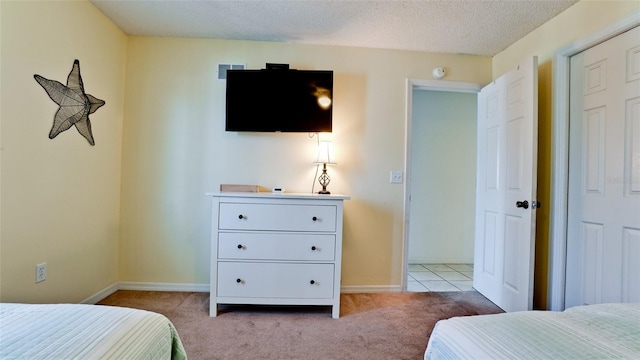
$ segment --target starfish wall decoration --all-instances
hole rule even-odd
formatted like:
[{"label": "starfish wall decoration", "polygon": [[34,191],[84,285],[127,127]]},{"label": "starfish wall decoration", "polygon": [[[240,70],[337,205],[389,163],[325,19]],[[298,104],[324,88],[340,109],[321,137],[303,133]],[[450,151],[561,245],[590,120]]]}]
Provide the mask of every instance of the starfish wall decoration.
[{"label": "starfish wall decoration", "polygon": [[72,69],[68,76],[66,86],[57,81],[47,79],[39,75],[34,75],[35,80],[42,86],[53,101],[60,106],[55,115],[53,125],[49,134],[49,138],[52,139],[62,132],[68,130],[73,124],[79,133],[94,147],[95,144],[88,115],[93,113],[99,108],[105,104],[105,101],[98,99],[91,95],[85,93],[82,79],[80,73],[80,69],[79,60],[75,59]]}]

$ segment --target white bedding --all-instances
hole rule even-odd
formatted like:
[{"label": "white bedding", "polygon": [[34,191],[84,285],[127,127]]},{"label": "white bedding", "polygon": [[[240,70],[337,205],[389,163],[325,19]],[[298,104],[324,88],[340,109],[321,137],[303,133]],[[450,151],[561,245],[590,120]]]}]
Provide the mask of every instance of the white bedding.
[{"label": "white bedding", "polygon": [[1,303],[0,308],[0,359],[186,359],[186,353],[172,323],[163,315],[146,311],[119,307],[71,304],[19,304]]},{"label": "white bedding", "polygon": [[424,357],[427,360],[452,359],[640,359],[640,303],[633,304],[602,304],[574,307],[563,312],[533,311],[500,314],[459,317],[439,321],[431,334]]}]

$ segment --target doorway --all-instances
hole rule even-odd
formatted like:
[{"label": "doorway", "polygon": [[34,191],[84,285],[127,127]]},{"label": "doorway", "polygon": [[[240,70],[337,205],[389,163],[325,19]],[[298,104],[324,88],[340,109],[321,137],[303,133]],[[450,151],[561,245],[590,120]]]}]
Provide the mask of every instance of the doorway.
[{"label": "doorway", "polygon": [[444,81],[434,81],[409,79],[407,85],[405,216],[405,265],[403,281],[403,291],[462,291],[471,289],[473,272],[475,204],[476,143],[477,95],[481,84]]}]

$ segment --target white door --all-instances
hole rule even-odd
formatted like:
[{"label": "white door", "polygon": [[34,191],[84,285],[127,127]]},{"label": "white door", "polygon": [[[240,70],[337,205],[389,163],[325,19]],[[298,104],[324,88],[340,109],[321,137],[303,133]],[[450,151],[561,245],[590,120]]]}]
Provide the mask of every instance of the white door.
[{"label": "white door", "polygon": [[565,307],[608,302],[640,302],[640,28],[636,27],[616,37],[576,55],[571,58],[570,105],[569,177],[566,284]]},{"label": "white door", "polygon": [[533,299],[533,275],[534,261],[537,149],[537,57],[532,57],[481,90],[478,99],[478,132],[476,196],[476,219],[474,265],[474,288],[505,311],[531,310]]}]

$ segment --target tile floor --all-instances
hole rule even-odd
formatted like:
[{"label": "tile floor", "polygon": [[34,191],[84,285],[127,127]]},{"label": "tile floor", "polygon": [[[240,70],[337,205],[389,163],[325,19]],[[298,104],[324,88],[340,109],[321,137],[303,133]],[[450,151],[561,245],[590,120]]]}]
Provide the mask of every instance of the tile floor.
[{"label": "tile floor", "polygon": [[407,292],[433,292],[456,291],[467,291],[472,290],[473,268],[473,264],[409,264]]}]

